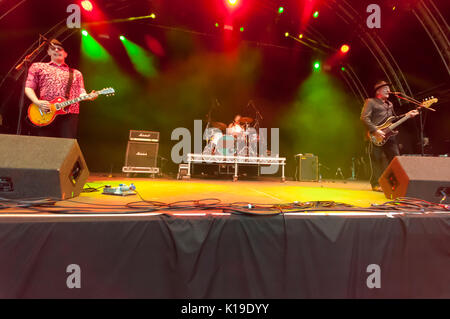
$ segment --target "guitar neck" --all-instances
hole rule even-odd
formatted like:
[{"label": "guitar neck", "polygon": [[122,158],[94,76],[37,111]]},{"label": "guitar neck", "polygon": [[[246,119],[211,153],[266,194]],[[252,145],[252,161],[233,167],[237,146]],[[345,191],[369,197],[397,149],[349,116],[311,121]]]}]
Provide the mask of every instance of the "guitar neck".
[{"label": "guitar neck", "polygon": [[394,129],[403,123],[411,117],[408,115],[407,115],[405,116],[401,119],[390,126],[389,128],[393,130]]},{"label": "guitar neck", "polygon": [[80,96],[78,97],[73,99],[62,102],[55,104],[55,108],[58,110],[62,109],[72,104],[77,103],[84,100],[88,99],[91,97],[90,94],[86,94],[88,95]]}]

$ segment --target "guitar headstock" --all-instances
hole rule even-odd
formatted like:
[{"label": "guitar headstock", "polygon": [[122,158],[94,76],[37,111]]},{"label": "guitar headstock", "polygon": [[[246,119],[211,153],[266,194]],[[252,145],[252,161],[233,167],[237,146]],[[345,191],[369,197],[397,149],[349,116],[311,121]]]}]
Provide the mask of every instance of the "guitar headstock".
[{"label": "guitar headstock", "polygon": [[429,108],[431,105],[438,102],[438,99],[433,97],[432,95],[431,97],[427,98],[426,97],[422,103],[421,102],[421,107]]},{"label": "guitar headstock", "polygon": [[100,95],[104,95],[111,96],[115,94],[115,90],[113,88],[109,87],[110,88],[105,88],[101,90],[96,92],[96,93]]}]

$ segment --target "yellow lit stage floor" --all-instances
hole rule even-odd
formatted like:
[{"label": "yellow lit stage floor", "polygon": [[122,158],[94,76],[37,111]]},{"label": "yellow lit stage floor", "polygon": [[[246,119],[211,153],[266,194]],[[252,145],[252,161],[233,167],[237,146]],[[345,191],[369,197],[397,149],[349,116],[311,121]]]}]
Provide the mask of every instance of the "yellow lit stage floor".
[{"label": "yellow lit stage floor", "polygon": [[[333,202],[353,205],[359,208],[368,208],[373,204],[382,204],[388,201],[382,193],[372,191],[368,182],[356,181],[338,181],[304,182],[290,181],[282,182],[277,178],[262,178],[250,180],[240,180],[236,182],[226,179],[204,179],[194,178],[187,180],[180,180],[165,178],[128,178],[124,176],[112,177],[99,174],[92,174],[85,185],[85,189],[97,190],[90,192],[83,192],[78,197],[41,206],[28,208],[16,207],[5,207],[1,210],[0,219],[11,218],[15,220],[25,217],[34,221],[38,217],[54,217],[58,220],[83,219],[96,216],[108,220],[126,217],[143,218],[155,215],[161,214],[161,209],[153,210],[155,204],[168,204],[176,202],[187,202],[187,206],[193,204],[189,201],[198,201],[205,204],[216,204],[226,206],[233,203],[249,203],[255,205],[275,205],[299,202]],[[106,195],[101,193],[105,184],[115,188],[120,184],[130,185],[135,184],[138,194],[126,196]],[[221,209],[202,210],[203,214],[220,213]],[[186,211],[191,214],[202,211],[191,208]],[[176,214],[184,211],[180,209],[175,212],[164,212],[170,214]],[[142,209],[148,209],[148,212],[141,212]]]},{"label": "yellow lit stage floor", "polygon": [[[372,191],[369,183],[361,181],[335,181],[307,182],[287,181],[282,183],[276,178],[261,178],[257,180],[241,180],[234,182],[230,180],[196,179],[185,180],[138,178],[129,178],[115,177],[111,178],[93,175],[89,178],[87,185],[94,188],[108,184],[114,187],[122,183],[127,185],[134,184],[139,193],[145,200],[158,201],[168,203],[177,201],[196,200],[207,198],[219,198],[223,203],[242,202],[269,204],[277,204],[297,201],[301,202],[310,201],[332,201],[366,207],[372,204],[381,204],[387,201],[383,193]],[[88,197],[92,199],[124,202],[131,201],[133,196],[122,197],[112,199],[110,195],[103,195],[98,192],[81,194],[81,198]]]}]

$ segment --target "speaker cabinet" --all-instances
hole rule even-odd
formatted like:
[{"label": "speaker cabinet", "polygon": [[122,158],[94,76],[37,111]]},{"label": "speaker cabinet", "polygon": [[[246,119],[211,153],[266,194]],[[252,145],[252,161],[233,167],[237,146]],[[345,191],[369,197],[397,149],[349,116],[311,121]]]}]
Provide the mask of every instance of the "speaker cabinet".
[{"label": "speaker cabinet", "polygon": [[318,157],[312,154],[296,154],[297,167],[297,171],[296,178],[298,181],[318,181]]},{"label": "speaker cabinet", "polygon": [[145,142],[129,141],[127,147],[125,163],[125,167],[155,168],[157,165],[158,143]]},{"label": "speaker cabinet", "polygon": [[63,199],[79,195],[89,175],[87,166],[76,139],[56,138],[0,134],[0,197],[9,198],[25,198],[48,197],[59,199]]},{"label": "speaker cabinet", "polygon": [[398,197],[410,197],[417,198],[436,203],[439,203],[444,196],[444,192],[448,198],[443,203],[450,203],[450,158],[446,157],[399,156],[398,156],[391,161],[391,162],[379,179],[379,183],[387,199],[394,199]]}]

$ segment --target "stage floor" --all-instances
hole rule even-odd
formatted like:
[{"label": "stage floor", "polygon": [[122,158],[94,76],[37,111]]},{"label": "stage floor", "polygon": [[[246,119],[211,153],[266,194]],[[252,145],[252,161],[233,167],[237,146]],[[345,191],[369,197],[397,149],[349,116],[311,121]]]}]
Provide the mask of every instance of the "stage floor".
[{"label": "stage floor", "polygon": [[[294,181],[280,182],[278,178],[261,178],[257,180],[240,180],[236,182],[229,180],[191,178],[190,180],[159,179],[143,178],[103,177],[99,175],[94,175],[89,178],[87,184],[92,187],[97,187],[107,184],[115,186],[121,183],[129,185],[133,183],[140,194],[144,199],[165,202],[169,202],[210,198],[217,198],[227,203],[236,202],[262,203],[266,204],[275,203],[284,203],[296,201],[336,201],[361,206],[368,206],[372,203],[380,204],[387,201],[383,193],[372,191],[369,183],[362,181],[334,181],[312,182],[300,182]],[[112,200],[110,196],[97,193],[84,193],[80,196],[105,200]],[[123,197],[114,201],[128,202],[131,197]]]},{"label": "stage floor", "polygon": [[[152,178],[142,177],[128,178],[124,176],[110,176],[99,174],[91,174],[84,188],[99,188],[93,192],[84,192],[72,199],[57,202],[55,206],[62,207],[81,207],[88,213],[100,213],[110,210],[110,205],[125,205],[129,203],[143,200],[161,202],[167,204],[182,201],[190,201],[208,199],[218,199],[223,204],[237,203],[266,204],[280,204],[298,202],[330,201],[348,204],[360,207],[368,207],[372,204],[381,204],[388,201],[382,192],[372,192],[369,182],[359,181],[334,181],[306,182],[290,181],[282,182],[277,178],[260,178],[256,180],[240,180],[236,182],[225,179],[208,179],[192,178],[188,180],[180,180],[164,178]],[[137,195],[119,196],[102,194],[102,187],[106,185],[116,187],[120,184],[130,185],[132,183],[136,186]],[[30,212],[42,216],[46,211],[42,209],[33,212],[28,209],[16,208],[2,209],[1,218],[17,217],[24,213],[30,217]],[[115,209],[116,214],[120,209]],[[51,212],[52,208],[47,209]],[[51,215],[55,215],[55,211]]]}]

